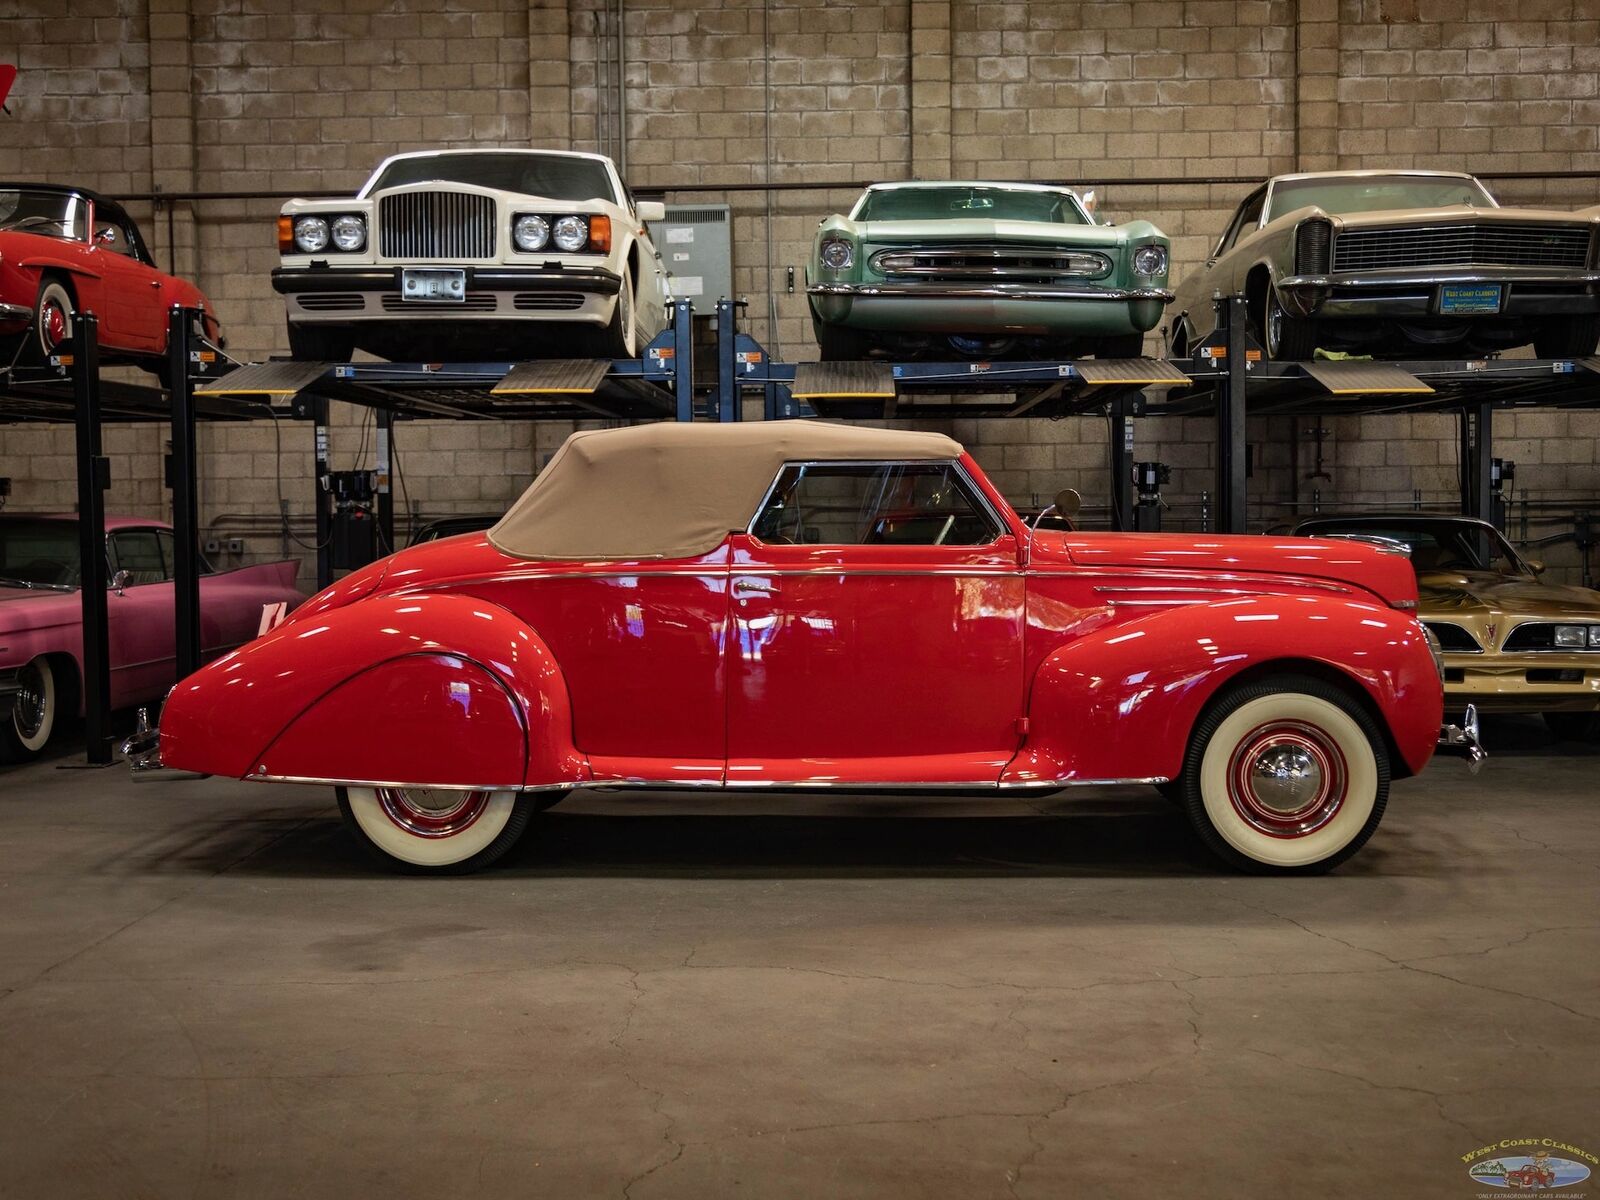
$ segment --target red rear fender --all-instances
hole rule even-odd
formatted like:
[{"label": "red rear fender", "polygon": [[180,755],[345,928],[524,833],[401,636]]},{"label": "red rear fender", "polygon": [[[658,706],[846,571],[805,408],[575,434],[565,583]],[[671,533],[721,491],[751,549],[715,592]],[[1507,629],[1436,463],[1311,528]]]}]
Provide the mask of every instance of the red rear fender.
[{"label": "red rear fender", "polygon": [[1442,688],[1422,627],[1407,613],[1370,603],[1307,597],[1270,596],[1169,609],[1133,622],[1108,626],[1058,649],[1039,666],[1029,700],[1030,736],[1002,778],[1008,783],[1177,777],[1190,734],[1205,705],[1225,684],[1245,673],[1276,668],[1334,676],[1364,691],[1400,753],[1397,775],[1418,772],[1433,753],[1442,717]]},{"label": "red rear fender", "polygon": [[574,747],[568,688],[546,646],[527,625],[502,608],[470,597],[424,594],[373,598],[290,622],[178,683],[168,701],[161,720],[161,759],[167,766],[239,778],[265,775],[346,782],[504,786],[562,784],[586,778],[587,766]]}]

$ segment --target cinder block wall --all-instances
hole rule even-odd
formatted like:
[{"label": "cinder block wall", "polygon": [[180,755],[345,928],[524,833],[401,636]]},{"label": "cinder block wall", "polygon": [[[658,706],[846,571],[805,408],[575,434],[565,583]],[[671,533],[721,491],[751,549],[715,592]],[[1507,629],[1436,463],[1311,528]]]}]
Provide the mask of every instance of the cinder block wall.
[{"label": "cinder block wall", "polygon": [[[0,17],[0,47],[14,47],[21,74],[0,128],[0,176],[78,182],[113,193],[354,188],[385,153],[433,145],[508,144],[623,151],[636,191],[685,185],[842,184],[775,193],[694,194],[732,203],[737,290],[750,300],[749,329],[783,358],[814,356],[803,292],[786,291],[786,267],[803,268],[817,220],[850,204],[858,182],[919,176],[1063,179],[1098,190],[1105,215],[1153,219],[1173,236],[1177,272],[1204,259],[1243,190],[1234,186],[1104,181],[1265,175],[1295,169],[1388,166],[1535,172],[1600,169],[1600,2],[1590,0],[1155,0],[970,3],[959,0],[857,0],[853,3],[626,0],[620,43],[610,0],[67,0],[16,0]],[[1333,507],[1451,501],[1458,476],[1454,420],[1448,417],[1306,418],[1253,419],[1252,519],[1264,526],[1289,517],[1291,501]],[[215,301],[235,351],[248,358],[286,351],[280,302],[270,289],[275,201],[211,201],[160,210],[135,203],[160,262],[194,275]],[[258,422],[205,429],[202,519],[221,536],[246,536],[251,558],[282,550],[280,496],[300,542],[309,542],[309,429]],[[569,427],[426,422],[401,426],[402,511],[414,503],[425,516],[502,508]],[[1106,496],[1106,427],[1099,419],[990,423],[946,421],[1017,500],[1043,499],[1072,484],[1093,504]],[[1518,461],[1521,494],[1548,500],[1596,499],[1600,416],[1542,412],[1501,416],[1499,452]],[[73,505],[70,430],[0,426],[0,474],[14,477],[13,509],[59,509]],[[1137,422],[1137,455],[1173,465],[1170,522],[1194,524],[1211,483],[1211,429],[1187,418]],[[160,512],[162,429],[113,431],[114,508]],[[1503,202],[1576,207],[1600,202],[1600,183],[1533,178],[1496,184]],[[372,461],[367,413],[338,408],[332,444],[336,468]],[[1569,547],[1546,552],[1559,575],[1576,564]]]}]

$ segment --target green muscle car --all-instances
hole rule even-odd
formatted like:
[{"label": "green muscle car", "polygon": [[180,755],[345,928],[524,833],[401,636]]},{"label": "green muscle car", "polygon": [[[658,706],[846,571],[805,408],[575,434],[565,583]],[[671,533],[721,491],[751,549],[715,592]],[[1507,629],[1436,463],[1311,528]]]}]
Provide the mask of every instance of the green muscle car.
[{"label": "green muscle car", "polygon": [[820,354],[824,361],[860,359],[875,353],[897,358],[930,357],[1056,359],[1089,353],[1102,357],[1138,357],[1146,331],[1156,327],[1168,300],[1169,239],[1146,220],[1116,226],[1097,224],[1086,204],[1070,189],[1040,185],[976,182],[908,182],[869,186],[848,215],[832,215],[820,224],[807,272],[807,290]]},{"label": "green muscle car", "polygon": [[1318,348],[1387,357],[1428,358],[1475,356],[1532,342],[1539,358],[1592,356],[1600,339],[1600,206],[1577,211],[1501,208],[1476,177],[1450,172],[1364,170],[1284,175],[1268,180],[1243,200],[1204,267],[1187,272],[1178,287],[1171,325],[1171,352],[1183,357],[1217,328],[1213,295],[1245,295],[1252,330],[1271,359],[1308,360]]}]

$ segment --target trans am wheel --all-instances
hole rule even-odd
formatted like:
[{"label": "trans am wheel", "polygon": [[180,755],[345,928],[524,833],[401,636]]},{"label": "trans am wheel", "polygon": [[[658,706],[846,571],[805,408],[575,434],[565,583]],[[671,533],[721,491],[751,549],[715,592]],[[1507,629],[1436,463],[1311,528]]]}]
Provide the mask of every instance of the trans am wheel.
[{"label": "trans am wheel", "polygon": [[1387,748],[1370,714],[1341,690],[1315,678],[1285,675],[1237,685],[1225,691],[1202,716],[1190,742],[1180,779],[1183,804],[1202,841],[1231,865],[1254,873],[1323,873],[1350,857],[1366,842],[1380,822],[1386,802],[1390,776]]},{"label": "trans am wheel", "polygon": [[513,790],[473,791],[397,787],[377,788],[350,787],[337,789],[339,807],[348,827],[366,850],[388,867],[408,873],[466,873],[485,867],[505,854],[522,835],[538,806],[533,794]]},{"label": "trans am wheel", "polygon": [[1576,315],[1563,317],[1548,317],[1541,320],[1533,342],[1536,355],[1541,358],[1562,358],[1585,357],[1595,354],[1600,338],[1600,315]]},{"label": "trans am wheel", "polygon": [[1548,712],[1543,714],[1543,719],[1556,739],[1561,741],[1590,742],[1600,741],[1600,712]]},{"label": "trans am wheel", "polygon": [[1316,347],[1316,335],[1314,322],[1288,314],[1280,304],[1275,288],[1268,286],[1264,303],[1266,308],[1263,342],[1267,358],[1272,361],[1308,361],[1313,358]]},{"label": "trans am wheel", "polygon": [[59,691],[53,667],[41,656],[31,661],[20,670],[18,679],[21,689],[14,699],[10,713],[0,724],[0,761],[16,763],[28,761],[36,757],[43,751],[53,732],[59,707]]},{"label": "trans am wheel", "polygon": [[33,328],[33,347],[43,361],[58,352],[59,347],[72,336],[75,307],[71,294],[62,283],[54,279],[47,279],[42,283],[35,305]]},{"label": "trans am wheel", "polygon": [[610,324],[601,332],[598,349],[601,357],[612,359],[629,359],[638,357],[638,342],[634,316],[634,285],[631,267],[625,265],[622,272],[617,301]]}]

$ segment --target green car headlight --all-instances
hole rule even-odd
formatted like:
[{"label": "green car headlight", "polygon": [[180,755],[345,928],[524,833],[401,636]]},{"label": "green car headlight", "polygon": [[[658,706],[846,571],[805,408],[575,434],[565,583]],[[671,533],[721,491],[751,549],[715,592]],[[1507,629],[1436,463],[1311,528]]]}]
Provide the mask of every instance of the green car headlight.
[{"label": "green car headlight", "polygon": [[1146,276],[1153,276],[1163,274],[1168,270],[1168,253],[1165,247],[1158,245],[1144,245],[1135,249],[1132,258],[1133,267],[1136,273]]},{"label": "green car headlight", "polygon": [[819,255],[823,265],[832,270],[843,270],[852,266],[854,261],[854,248],[851,242],[844,239],[831,238],[823,241],[821,245]]}]

